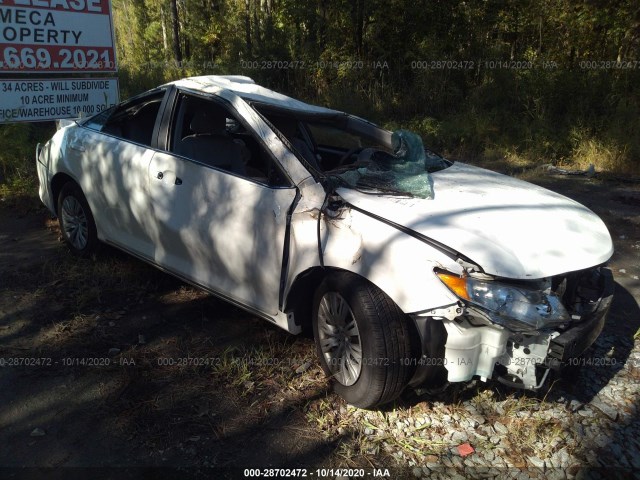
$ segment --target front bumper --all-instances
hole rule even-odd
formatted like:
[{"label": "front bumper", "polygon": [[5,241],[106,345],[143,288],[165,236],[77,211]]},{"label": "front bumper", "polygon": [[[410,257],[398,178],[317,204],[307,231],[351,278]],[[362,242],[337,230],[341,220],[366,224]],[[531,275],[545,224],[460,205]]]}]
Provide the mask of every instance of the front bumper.
[{"label": "front bumper", "polygon": [[561,332],[546,332],[539,335],[525,340],[521,345],[507,343],[507,352],[498,364],[494,377],[499,381],[512,387],[533,390],[537,390],[543,386],[550,371],[558,371],[568,364],[575,363],[570,361],[579,356],[593,344],[602,331],[613,299],[614,283],[610,269],[600,268],[601,292],[596,306],[590,314],[582,318],[580,322]]},{"label": "front bumper", "polygon": [[[410,385],[415,386],[434,378],[434,365],[445,369],[448,382],[467,381],[478,375],[484,382],[491,377],[512,387],[538,390],[545,382],[549,371],[559,369],[581,354],[593,344],[603,329],[612,302],[614,286],[613,277],[609,269],[600,268],[600,289],[599,297],[590,313],[582,316],[578,322],[562,331],[554,330],[542,331],[525,334],[513,332],[499,325],[477,325],[471,316],[461,316],[451,320],[444,318],[414,319],[422,341],[422,357]],[[438,344],[445,346],[438,349]]]},{"label": "front bumper", "polygon": [[604,284],[603,292],[596,310],[589,318],[585,319],[579,324],[571,328],[552,340],[550,344],[546,363],[550,367],[556,369],[561,367],[572,359],[580,355],[593,344],[603,329],[613,299],[614,287],[614,283],[613,276],[610,270],[602,268],[601,273]]}]

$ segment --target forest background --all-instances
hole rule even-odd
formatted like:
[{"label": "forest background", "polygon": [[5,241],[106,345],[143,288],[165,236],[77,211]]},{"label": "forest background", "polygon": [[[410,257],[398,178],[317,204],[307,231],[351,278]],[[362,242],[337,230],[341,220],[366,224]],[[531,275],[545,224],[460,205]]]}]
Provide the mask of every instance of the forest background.
[{"label": "forest background", "polygon": [[[543,164],[586,170],[592,163],[597,171],[626,176],[640,174],[640,3],[633,0],[479,0],[462,2],[391,0],[112,0],[121,94],[122,99],[179,77],[207,74],[240,74],[252,77],[257,83],[300,99],[363,116],[391,129],[401,127],[416,130],[429,146],[451,158],[520,170]],[[0,125],[0,194],[33,192],[37,181],[33,156],[36,143],[47,139],[55,127],[50,123]]]}]

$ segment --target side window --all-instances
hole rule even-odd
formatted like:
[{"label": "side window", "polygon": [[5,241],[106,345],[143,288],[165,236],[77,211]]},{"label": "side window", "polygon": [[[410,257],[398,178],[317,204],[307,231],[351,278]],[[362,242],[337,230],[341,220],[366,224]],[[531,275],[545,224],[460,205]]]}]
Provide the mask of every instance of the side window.
[{"label": "side window", "polygon": [[159,91],[131,101],[119,106],[114,109],[100,130],[105,133],[127,140],[147,146],[151,146],[153,132],[158,114],[164,95],[164,91]]},{"label": "side window", "polygon": [[244,125],[237,116],[224,105],[206,97],[180,93],[175,111],[168,149],[173,153],[205,165],[230,172],[257,182],[275,186],[288,186],[289,182],[274,160],[255,137]]},{"label": "side window", "polygon": [[104,125],[112,114],[116,110],[117,106],[115,106],[104,110],[93,116],[88,118],[84,121],[83,126],[84,126],[93,130],[101,131]]}]

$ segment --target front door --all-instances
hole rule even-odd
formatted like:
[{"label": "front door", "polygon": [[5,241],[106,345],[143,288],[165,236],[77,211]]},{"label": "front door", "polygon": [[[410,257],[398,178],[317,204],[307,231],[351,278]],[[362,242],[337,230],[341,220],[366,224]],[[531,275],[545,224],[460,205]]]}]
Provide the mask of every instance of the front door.
[{"label": "front door", "polygon": [[271,315],[277,314],[287,214],[296,194],[295,188],[274,188],[167,153],[155,153],[149,168],[149,190],[156,228],[154,258],[157,263],[205,287]]}]

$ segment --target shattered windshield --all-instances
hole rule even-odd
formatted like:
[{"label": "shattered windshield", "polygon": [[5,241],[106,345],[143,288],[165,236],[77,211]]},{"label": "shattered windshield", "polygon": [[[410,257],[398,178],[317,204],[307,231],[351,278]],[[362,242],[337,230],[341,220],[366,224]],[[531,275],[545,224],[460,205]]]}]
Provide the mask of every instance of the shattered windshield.
[{"label": "shattered windshield", "polygon": [[302,160],[304,165],[320,178],[328,189],[343,187],[353,188],[367,193],[383,193],[393,195],[412,196],[425,199],[433,198],[432,185],[430,174],[448,167],[453,163],[425,147],[420,136],[408,130],[398,130],[392,133],[366,120],[339,112],[329,115],[302,113],[296,115],[269,105],[254,105],[257,109],[286,142],[290,149]]},{"label": "shattered windshield", "polygon": [[424,199],[433,198],[431,173],[446,168],[451,163],[425,148],[419,135],[407,130],[396,130],[391,137],[392,152],[370,148],[361,150],[354,163],[335,169],[329,173],[332,180],[337,181],[340,185],[362,190],[374,190],[403,195],[409,195]]}]

